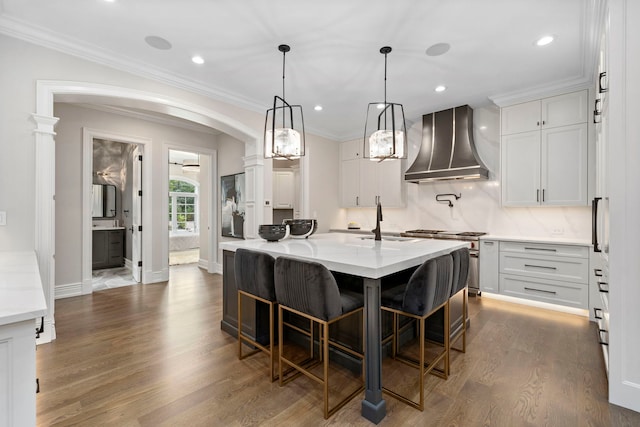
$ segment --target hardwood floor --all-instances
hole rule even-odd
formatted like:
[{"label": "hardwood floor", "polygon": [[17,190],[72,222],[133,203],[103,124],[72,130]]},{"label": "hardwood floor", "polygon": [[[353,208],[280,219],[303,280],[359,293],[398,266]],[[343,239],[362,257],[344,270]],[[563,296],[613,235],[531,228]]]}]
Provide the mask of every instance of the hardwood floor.
[{"label": "hardwood floor", "polygon": [[[56,301],[57,341],[37,347],[37,370],[42,390],[37,396],[37,421],[39,426],[64,425],[102,426],[147,426],[338,425],[365,426],[373,425],[360,416],[361,395],[328,420],[323,420],[321,387],[302,376],[283,388],[267,379],[268,359],[262,354],[238,361],[236,339],[220,330],[222,281],[220,275],[211,275],[193,265],[172,267],[170,282],[103,290],[90,295]],[[606,378],[596,336],[596,326],[584,318],[481,298],[470,298],[471,327],[468,333],[467,354],[453,353],[450,378],[445,381],[433,376],[426,378],[425,412],[418,411],[387,397],[387,416],[379,425],[465,426],[640,426],[640,414],[608,404]]]}]

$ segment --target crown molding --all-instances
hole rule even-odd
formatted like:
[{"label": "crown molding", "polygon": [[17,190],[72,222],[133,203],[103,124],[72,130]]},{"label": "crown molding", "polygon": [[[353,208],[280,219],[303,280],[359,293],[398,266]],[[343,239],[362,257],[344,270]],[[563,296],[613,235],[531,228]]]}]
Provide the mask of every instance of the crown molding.
[{"label": "crown molding", "polygon": [[[256,112],[265,112],[267,107],[245,97],[193,80],[184,78],[161,69],[88,43],[81,42],[17,19],[0,14],[0,33],[15,38],[76,57],[153,80],[227,103]],[[3,11],[0,4],[0,13]]]}]

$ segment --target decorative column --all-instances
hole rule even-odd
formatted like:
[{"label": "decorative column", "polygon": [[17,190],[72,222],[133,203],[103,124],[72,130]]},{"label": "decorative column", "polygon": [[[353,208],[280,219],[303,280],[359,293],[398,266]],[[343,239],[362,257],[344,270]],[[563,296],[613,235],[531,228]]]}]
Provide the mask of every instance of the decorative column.
[{"label": "decorative column", "polygon": [[49,342],[55,338],[54,304],[55,286],[55,134],[54,128],[59,119],[52,116],[39,115],[34,113],[32,117],[36,124],[34,132],[35,140],[35,249],[46,302],[48,310],[45,320],[44,331],[39,342]]},{"label": "decorative column", "polygon": [[[248,155],[243,157],[245,174],[245,193],[246,209],[244,227],[244,234],[245,238],[257,238],[258,225],[263,223],[264,213],[262,208],[264,201],[264,159],[262,153]],[[254,148],[261,146],[253,141],[245,143],[245,152],[260,151]]]}]

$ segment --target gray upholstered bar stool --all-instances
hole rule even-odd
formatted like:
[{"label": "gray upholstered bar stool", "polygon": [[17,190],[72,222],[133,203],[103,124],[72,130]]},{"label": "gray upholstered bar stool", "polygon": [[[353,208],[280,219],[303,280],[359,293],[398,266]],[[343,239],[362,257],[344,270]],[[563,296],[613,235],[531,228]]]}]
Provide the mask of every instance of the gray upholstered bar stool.
[{"label": "gray upholstered bar stool", "polygon": [[[431,373],[446,379],[449,371],[448,363],[449,345],[449,299],[452,285],[453,273],[453,260],[451,255],[447,254],[436,258],[428,260],[416,269],[406,284],[401,284],[383,292],[381,298],[382,310],[393,313],[393,332],[391,336],[383,340],[383,345],[391,340],[393,358],[419,370],[419,401],[414,401],[407,397],[384,386],[383,391],[414,408],[424,411],[424,375]],[[445,337],[442,350],[428,362],[425,362],[425,321],[428,317],[437,312],[440,308],[444,308],[443,328]],[[402,315],[416,320],[418,324],[417,333],[419,344],[419,356],[416,360],[400,353],[398,332],[399,328],[399,319]],[[443,373],[439,373],[433,369],[441,362],[445,365]]]},{"label": "gray upholstered bar stool", "polygon": [[[235,252],[234,267],[235,277],[238,295],[238,358],[242,359],[261,351],[270,356],[270,376],[272,382],[278,378],[275,367],[276,356],[275,337],[275,313],[276,299],[274,281],[274,267],[275,259],[270,255],[262,252],[239,248]],[[245,334],[242,330],[242,301],[244,296],[253,299],[258,303],[267,304],[269,309],[269,340],[268,347]],[[257,348],[247,353],[242,354],[243,342]]]},{"label": "gray upholstered bar stool", "polygon": [[[277,258],[275,264],[275,287],[278,304],[279,362],[279,384],[282,385],[302,374],[323,385],[324,417],[326,419],[338,410],[364,389],[364,353],[335,342],[330,342],[329,327],[339,321],[353,315],[362,315],[364,302],[362,294],[346,290],[340,290],[332,273],[321,264],[282,256]],[[358,388],[338,402],[333,408],[329,408],[329,345],[362,361],[362,368]],[[306,360],[298,361],[284,352],[284,325],[308,337],[310,345],[309,354]],[[309,320],[309,332],[286,321],[285,312],[294,314]],[[319,356],[315,356],[314,331],[315,325],[319,326],[320,332],[318,338],[320,346]],[[285,378],[283,371],[286,365],[298,372]],[[317,367],[322,362],[322,376],[312,372],[312,368]]]},{"label": "gray upholstered bar stool", "polygon": [[[455,335],[450,338],[450,349],[452,349],[464,353],[466,352],[466,337],[468,310],[467,302],[467,280],[468,280],[470,256],[468,248],[461,248],[451,253],[454,267],[453,280],[450,297],[451,299],[458,293],[462,291],[463,293],[462,316],[462,325]],[[454,343],[461,338],[462,336],[462,347],[459,349],[454,347]]]}]

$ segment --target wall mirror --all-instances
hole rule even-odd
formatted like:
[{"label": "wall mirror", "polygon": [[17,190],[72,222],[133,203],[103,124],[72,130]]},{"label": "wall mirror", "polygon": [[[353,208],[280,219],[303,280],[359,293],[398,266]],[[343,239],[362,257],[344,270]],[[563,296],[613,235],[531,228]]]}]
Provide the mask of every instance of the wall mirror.
[{"label": "wall mirror", "polygon": [[114,218],[116,215],[116,189],[114,185],[109,185],[93,184],[92,191],[92,218]]}]

